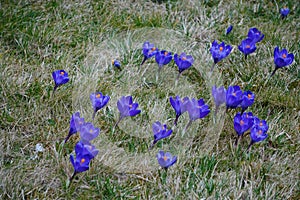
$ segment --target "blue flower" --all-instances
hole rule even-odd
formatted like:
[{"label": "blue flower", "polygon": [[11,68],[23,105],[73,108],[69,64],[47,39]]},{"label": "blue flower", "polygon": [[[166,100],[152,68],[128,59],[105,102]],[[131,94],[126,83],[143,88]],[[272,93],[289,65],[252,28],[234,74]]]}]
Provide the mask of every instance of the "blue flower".
[{"label": "blue flower", "polygon": [[190,55],[186,55],[185,53],[181,53],[179,57],[178,54],[175,54],[174,56],[174,60],[176,64],[178,67],[179,73],[181,73],[185,70],[191,67],[194,61],[193,57]]},{"label": "blue flower", "polygon": [[82,125],[85,123],[84,120],[84,118],[80,118],[80,114],[81,113],[77,112],[73,114],[70,121],[70,126],[69,133],[65,140],[65,144],[72,135],[77,133],[81,126]]},{"label": "blue flower", "polygon": [[290,9],[285,6],[286,7],[281,8],[280,11],[280,12],[282,19],[286,17],[287,17],[288,13],[289,15]]},{"label": "blue flower", "polygon": [[227,35],[232,31],[233,27],[231,24],[227,29],[226,31],[226,35]]},{"label": "blue flower", "polygon": [[245,54],[245,57],[247,57],[247,55],[252,53],[256,50],[256,46],[254,41],[250,38],[246,38],[248,39],[243,40],[239,46],[238,47],[239,50],[244,54]]},{"label": "blue flower", "polygon": [[134,116],[140,113],[142,111],[137,109],[138,107],[138,103],[134,103],[132,100],[132,96],[122,96],[120,100],[118,100],[117,105],[118,108],[120,112],[120,116],[123,118],[123,117]]},{"label": "blue flower", "polygon": [[181,100],[179,96],[176,96],[176,98],[170,97],[170,103],[173,108],[174,109],[176,113],[176,117],[174,121],[174,124],[177,125],[178,118],[186,111],[186,106],[189,101],[189,98],[187,97],[185,97]]},{"label": "blue flower", "polygon": [[274,75],[276,71],[280,68],[285,67],[291,64],[294,60],[294,54],[292,53],[288,54],[288,51],[286,49],[282,49],[281,52],[278,46],[274,49],[274,58],[275,68],[272,74],[270,75],[272,76]]},{"label": "blue flower", "polygon": [[242,101],[240,105],[242,108],[242,113],[249,107],[254,103],[255,95],[255,94],[250,91],[244,91],[242,98]]},{"label": "blue flower", "polygon": [[252,42],[256,43],[261,41],[264,37],[264,33],[263,35],[257,28],[250,28],[248,32],[248,39],[249,37],[252,41]]},{"label": "blue flower", "polygon": [[267,132],[269,127],[268,126],[267,122],[264,120],[262,120],[255,116],[253,119],[254,126],[255,126],[259,129],[263,130],[263,132]]},{"label": "blue flower", "polygon": [[253,125],[253,114],[251,112],[247,113],[240,114],[242,113],[239,112],[235,115],[234,120],[234,128],[236,132],[238,135],[239,136],[243,135],[244,133],[250,129]]},{"label": "blue flower", "polygon": [[197,100],[194,98],[190,100],[187,106],[187,110],[189,114],[190,121],[194,121],[198,119],[203,118],[208,115],[210,111],[209,107],[204,101],[202,98],[198,100]]},{"label": "blue flower", "polygon": [[162,124],[158,121],[157,120],[154,124],[153,122],[152,128],[154,136],[154,138],[153,145],[157,143],[158,141],[167,137],[171,135],[172,131],[167,129],[167,125],[166,124]]},{"label": "blue flower", "polygon": [[226,103],[226,89],[222,86],[218,88],[214,85],[212,88],[212,93],[216,107],[217,109],[221,104]]},{"label": "blue flower", "polygon": [[120,68],[121,66],[120,62],[117,60],[112,60],[112,65],[115,67]]},{"label": "blue flower", "polygon": [[168,52],[164,50],[157,52],[155,56],[155,59],[159,66],[160,69],[163,65],[164,65],[168,64],[172,59],[172,53],[170,52]]},{"label": "blue flower", "polygon": [[159,50],[158,48],[154,47],[154,44],[152,44],[147,41],[147,43],[146,41],[143,45],[143,52],[144,58],[141,64],[142,66],[146,60],[154,56]]},{"label": "blue flower", "polygon": [[88,122],[89,123],[84,123],[80,128],[79,133],[80,131],[80,136],[81,140],[84,144],[88,144],[91,140],[95,139],[99,134],[100,133],[100,129],[95,127],[94,126],[92,123]]},{"label": "blue flower", "polygon": [[55,84],[54,91],[61,85],[62,85],[68,82],[69,80],[68,73],[64,70],[59,70],[52,72],[52,76],[54,80]]},{"label": "blue flower", "polygon": [[90,96],[90,100],[91,100],[94,111],[92,118],[94,119],[96,112],[102,108],[107,104],[110,99],[110,97],[109,96],[105,96],[100,92],[95,92],[97,93],[92,93]]},{"label": "blue flower", "polygon": [[230,108],[234,108],[238,107],[240,103],[241,103],[243,99],[242,100],[243,93],[239,86],[235,85],[237,86],[229,86],[226,93],[226,103],[227,109]]},{"label": "blue flower", "polygon": [[214,64],[218,63],[220,61],[224,58],[228,56],[230,53],[232,49],[232,46],[228,45],[224,45],[226,44],[223,42],[219,44],[218,45],[217,41],[214,41],[212,44],[212,48],[211,46],[210,51],[214,60]]},{"label": "blue flower", "polygon": [[249,146],[250,146],[255,143],[259,142],[267,138],[268,136],[268,134],[266,133],[267,132],[261,129],[257,126],[254,126],[251,130],[250,134],[251,140],[251,142]]},{"label": "blue flower", "polygon": [[175,156],[173,157],[171,153],[167,152],[165,154],[165,152],[160,150],[158,154],[156,155],[158,162],[162,168],[164,168],[166,171],[170,166],[174,165],[177,161],[177,157]]}]

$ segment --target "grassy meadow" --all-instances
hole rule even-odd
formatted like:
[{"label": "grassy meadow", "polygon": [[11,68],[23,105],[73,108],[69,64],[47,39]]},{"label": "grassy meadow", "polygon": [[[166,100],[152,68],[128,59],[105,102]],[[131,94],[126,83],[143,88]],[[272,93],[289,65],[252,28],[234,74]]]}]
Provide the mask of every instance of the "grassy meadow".
[{"label": "grassy meadow", "polygon": [[[56,1],[0,1],[0,178],[0,199],[230,199],[300,199],[300,49],[300,5],[298,1],[228,1],[169,0],[153,1],[137,0],[87,1]],[[214,117],[215,107],[211,92],[212,85],[222,86],[238,85],[244,90],[250,90],[256,94],[255,102],[248,110],[269,124],[268,139],[252,146],[248,154],[246,150],[251,138],[246,134],[237,147],[233,146],[236,136],[232,119],[239,109],[226,111],[224,105]],[[100,152],[92,161],[89,170],[78,174],[68,188],[66,183],[74,170],[69,158],[79,138],[78,134],[71,137],[67,144],[62,143],[68,133],[71,114],[77,111],[88,121],[92,121],[92,106],[88,95],[98,91],[111,97],[109,104],[98,112],[93,123],[102,130],[93,143]],[[143,58],[142,47],[145,40],[155,44],[158,48],[177,53],[185,52],[194,57],[195,61],[192,67],[183,73],[176,85],[177,67],[173,61],[162,68],[159,81],[154,81],[158,66],[153,58],[140,67]],[[180,117],[177,127],[173,126],[175,113],[169,102],[169,96],[175,96],[205,99],[211,110],[208,116],[193,123],[186,132],[182,131],[189,120],[187,113]],[[131,94],[142,112],[134,118],[125,118],[113,132],[113,127],[118,117],[117,100]],[[248,29],[255,26],[266,36],[257,45],[257,50],[246,59],[238,49],[240,42],[247,37]],[[276,45],[295,55],[295,60],[290,66],[278,70],[273,77],[269,77],[274,68],[273,52]],[[234,46],[231,54],[216,65],[211,74],[210,69],[213,63],[209,49],[214,40]],[[152,150],[148,151],[149,146],[153,140],[152,125],[157,119],[173,130],[172,136],[157,143]],[[177,163],[170,167],[166,173],[158,164],[156,155],[159,150],[169,151],[178,157]],[[59,87],[53,96],[54,84],[51,73],[62,68],[68,72],[71,81]],[[281,19],[279,11],[285,5],[291,10],[287,18]],[[121,70],[114,68],[110,62],[117,58],[121,63]],[[224,35],[228,25],[234,25],[230,35]],[[42,145],[43,151],[37,151],[35,145]]]}]

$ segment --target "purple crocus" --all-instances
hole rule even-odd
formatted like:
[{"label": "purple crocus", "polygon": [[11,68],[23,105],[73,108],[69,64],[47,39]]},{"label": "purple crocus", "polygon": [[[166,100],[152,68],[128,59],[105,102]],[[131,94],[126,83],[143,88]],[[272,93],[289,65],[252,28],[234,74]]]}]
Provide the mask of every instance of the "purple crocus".
[{"label": "purple crocus", "polygon": [[272,76],[274,75],[276,71],[280,68],[285,67],[291,64],[294,60],[294,54],[292,53],[288,54],[288,51],[286,49],[282,49],[281,52],[278,46],[274,49],[274,58],[275,68],[271,75]]},{"label": "purple crocus", "polygon": [[82,143],[87,144],[89,144],[90,141],[94,139],[99,135],[100,131],[100,129],[95,127],[94,126],[92,123],[88,122],[89,123],[84,123],[80,128],[79,133],[80,131],[80,136]]},{"label": "purple crocus", "polygon": [[192,122],[198,119],[204,118],[204,117],[208,115],[210,111],[209,107],[204,101],[202,98],[198,100],[197,100],[194,98],[190,100],[187,105],[187,108],[186,108],[189,114],[189,119],[190,119],[186,127],[185,128],[186,131],[189,126],[190,126]]},{"label": "purple crocus", "polygon": [[263,35],[258,29],[254,27],[255,28],[250,28],[248,32],[248,38],[249,38],[253,41],[251,42],[257,43],[261,41],[264,37],[264,33]]},{"label": "purple crocus", "polygon": [[93,111],[92,119],[94,120],[95,115],[97,111],[104,107],[108,102],[110,99],[110,97],[108,96],[103,95],[101,92],[95,92],[97,93],[92,93],[90,96],[90,100],[91,100],[94,112]]},{"label": "purple crocus", "polygon": [[171,166],[175,164],[177,162],[177,158],[176,156],[172,156],[172,154],[168,152],[164,153],[166,152],[160,150],[156,156],[158,161],[159,165],[166,170]]},{"label": "purple crocus", "polygon": [[66,143],[68,140],[72,135],[77,133],[81,126],[82,125],[85,123],[84,120],[84,118],[80,118],[80,114],[81,113],[77,112],[73,114],[70,121],[70,126],[69,133],[64,142]]},{"label": "purple crocus", "polygon": [[154,124],[153,122],[152,128],[154,136],[154,140],[150,148],[151,149],[158,141],[167,137],[171,135],[172,131],[167,129],[167,125],[166,124],[162,124],[158,121],[157,120]]},{"label": "purple crocus", "polygon": [[119,61],[117,60],[112,60],[112,64],[115,68],[116,67],[120,69],[121,65]]},{"label": "purple crocus", "polygon": [[146,60],[154,56],[159,50],[158,48],[154,47],[154,44],[152,44],[147,41],[147,43],[146,41],[143,45],[143,53],[144,57],[142,62],[141,65],[143,65]]},{"label": "purple crocus", "polygon": [[242,102],[243,98],[242,99],[243,93],[239,86],[235,85],[237,86],[229,86],[226,93],[226,105],[227,109],[231,108],[235,108],[238,107],[241,102]]},{"label": "purple crocus", "polygon": [[174,60],[176,64],[178,67],[179,73],[177,79],[178,79],[181,73],[185,70],[191,67],[194,61],[193,57],[190,55],[186,55],[185,53],[181,53],[179,57],[178,54],[175,54],[174,56]]},{"label": "purple crocus", "polygon": [[76,159],[73,158],[75,157],[71,154],[70,156],[70,160],[74,168],[74,172],[71,178],[70,179],[71,182],[77,173],[80,173],[88,170],[90,161],[96,156],[98,152],[93,145],[86,145],[80,142],[78,142],[75,147]]},{"label": "purple crocus", "polygon": [[253,120],[254,126],[257,126],[257,128],[263,130],[265,132],[267,132],[269,127],[268,126],[267,122],[264,120],[259,119],[258,117],[254,117]]},{"label": "purple crocus", "polygon": [[172,53],[164,50],[157,52],[155,56],[155,59],[159,66],[159,68],[163,67],[163,65],[165,65],[169,63],[172,59]]},{"label": "purple crocus", "polygon": [[252,112],[244,113],[242,114],[239,112],[235,115],[234,120],[234,128],[238,136],[237,137],[235,143],[235,145],[237,145],[239,140],[241,136],[253,126],[253,116]]},{"label": "purple crocus", "polygon": [[125,117],[129,117],[128,116],[132,117],[140,113],[142,111],[137,109],[138,107],[138,103],[134,103],[132,99],[132,96],[122,96],[119,101],[118,99],[117,106],[120,113],[120,115],[119,119],[115,125],[116,127],[120,121]]},{"label": "purple crocus", "polygon": [[242,101],[240,105],[242,109],[242,113],[249,107],[254,103],[255,98],[255,94],[250,91],[244,91],[242,98]]},{"label": "purple crocus", "polygon": [[245,55],[245,59],[248,57],[246,56],[252,53],[256,50],[256,46],[254,41],[250,38],[246,38],[248,39],[243,40],[239,46],[238,47],[239,50]]},{"label": "purple crocus", "polygon": [[288,13],[289,15],[290,9],[285,6],[284,7],[280,9],[280,13],[283,20],[285,17],[287,17]]},{"label": "purple crocus", "polygon": [[84,155],[86,154],[90,154],[92,157],[93,159],[99,152],[99,150],[95,148],[95,146],[88,142],[89,143],[83,143],[80,141],[76,144],[75,148],[75,152],[76,154],[80,154]]},{"label": "purple crocus", "polygon": [[215,64],[222,60],[223,58],[227,57],[230,53],[232,49],[232,46],[228,45],[227,45],[223,42],[219,44],[218,43],[217,41],[214,41],[211,46],[210,51],[212,55],[214,62],[213,67],[212,65],[211,72],[213,69]]},{"label": "purple crocus", "polygon": [[216,107],[216,111],[215,114],[217,113],[219,106],[223,104],[224,103],[226,103],[226,89],[222,86],[221,85],[218,89],[215,85],[212,88],[212,93]]},{"label": "purple crocus", "polygon": [[59,70],[52,72],[52,76],[54,80],[55,84],[54,91],[52,92],[55,92],[58,86],[59,87],[61,85],[62,85],[68,82],[69,80],[68,73],[64,70]]},{"label": "purple crocus", "polygon": [[186,111],[186,106],[189,100],[189,98],[187,97],[185,97],[181,100],[179,96],[176,96],[176,98],[170,97],[170,103],[175,111],[176,113],[176,117],[174,121],[174,125],[177,125],[178,119],[180,116],[181,115]]},{"label": "purple crocus", "polygon": [[233,27],[231,24],[227,29],[226,31],[226,35],[227,35],[232,31]]},{"label": "purple crocus", "polygon": [[251,129],[250,133],[251,141],[248,147],[247,151],[249,151],[249,150],[253,144],[261,141],[266,139],[268,136],[267,131],[265,131],[261,129],[257,126],[255,126]]}]

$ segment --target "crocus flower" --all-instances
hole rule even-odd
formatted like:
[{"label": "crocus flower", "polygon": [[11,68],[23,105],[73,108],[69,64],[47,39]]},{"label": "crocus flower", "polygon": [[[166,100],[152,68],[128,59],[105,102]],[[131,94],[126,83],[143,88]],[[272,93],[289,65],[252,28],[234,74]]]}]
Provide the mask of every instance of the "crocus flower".
[{"label": "crocus flower", "polygon": [[266,121],[264,120],[259,119],[258,117],[254,117],[253,120],[254,126],[257,126],[257,128],[263,130],[265,132],[269,131],[268,130],[268,125]]},{"label": "crocus flower", "polygon": [[226,89],[222,86],[218,88],[214,85],[212,88],[212,93],[216,107],[216,112],[214,113],[217,113],[217,111],[220,105],[224,103],[226,103]]},{"label": "crocus flower", "polygon": [[280,9],[280,13],[283,20],[286,16],[287,18],[288,13],[289,15],[290,9],[285,6],[286,7],[284,7]]},{"label": "crocus flower", "polygon": [[278,46],[274,49],[274,58],[275,68],[271,75],[272,76],[274,75],[276,71],[280,68],[285,67],[289,65],[294,61],[294,57],[293,53],[288,54],[288,51],[286,49],[282,49],[281,52]]},{"label": "crocus flower", "polygon": [[243,99],[242,100],[243,93],[239,86],[235,85],[237,86],[229,86],[226,93],[226,103],[227,109],[230,108],[234,108],[238,107],[240,103],[241,103]]},{"label": "crocus flower", "polygon": [[98,154],[99,150],[95,148],[96,147],[88,142],[89,143],[83,143],[80,141],[76,144],[75,149],[76,156],[78,154],[87,155],[85,154],[90,154],[93,159],[97,154]]},{"label": "crocus flower", "polygon": [[59,70],[52,72],[52,76],[54,80],[55,83],[54,92],[56,91],[57,87],[66,83],[69,81],[68,73],[64,70]]},{"label": "crocus flower", "polygon": [[117,105],[118,109],[120,113],[120,115],[119,119],[115,125],[116,126],[124,117],[128,117],[128,116],[132,117],[140,113],[142,111],[137,109],[138,107],[138,103],[134,103],[132,100],[132,96],[122,96],[120,100],[118,100]]},{"label": "crocus flower", "polygon": [[198,119],[203,118],[208,115],[210,111],[209,107],[204,101],[202,98],[198,100],[197,100],[194,98],[190,100],[187,105],[186,108],[189,114],[189,119],[190,119],[184,130],[185,131],[190,126],[192,122]]},{"label": "crocus flower", "polygon": [[96,112],[102,108],[107,104],[110,99],[110,97],[109,96],[105,96],[100,92],[95,92],[97,93],[92,93],[90,96],[90,100],[91,100],[94,111],[93,114],[92,119],[94,119]]},{"label": "crocus flower", "polygon": [[165,152],[160,150],[158,154],[156,155],[158,162],[162,168],[164,168],[166,170],[171,166],[177,162],[177,157],[175,156],[173,157],[171,153],[167,152],[165,154]]},{"label": "crocus flower", "polygon": [[255,95],[255,94],[250,91],[244,91],[242,98],[242,101],[240,105],[242,108],[242,113],[249,107],[254,103]]},{"label": "crocus flower", "polygon": [[238,47],[238,48],[245,56],[246,59],[248,57],[246,56],[252,53],[256,50],[256,46],[254,41],[250,38],[246,38],[248,39],[243,40],[239,46]]},{"label": "crocus flower", "polygon": [[[74,172],[71,178],[70,179],[71,182],[72,180],[77,173],[80,173],[88,170],[89,168],[89,164],[91,160],[92,159],[97,155],[98,151],[99,150],[95,150],[95,147],[90,145],[86,145],[80,142],[78,142],[75,147],[76,159],[74,159],[74,157],[71,153],[70,158],[70,160],[74,168]],[[93,150],[93,151],[91,150],[92,148]]]},{"label": "crocus flower", "polygon": [[231,24],[227,29],[226,31],[226,35],[227,35],[232,31],[233,27]]},{"label": "crocus flower", "polygon": [[238,135],[237,139],[236,137],[235,145],[237,145],[238,141],[243,134],[250,129],[253,125],[253,114],[250,112],[241,114],[239,111],[235,116],[234,119],[234,128],[236,132]]},{"label": "crocus flower", "polygon": [[155,59],[159,66],[160,69],[163,65],[164,65],[168,64],[172,59],[172,53],[170,52],[168,52],[164,50],[157,52],[155,56]]},{"label": "crocus flower", "polygon": [[256,28],[250,28],[248,32],[248,38],[249,38],[255,43],[259,42],[264,38],[264,34],[263,34]]},{"label": "crocus flower", "polygon": [[120,62],[117,60],[112,60],[112,65],[115,67],[120,68],[121,66]]},{"label": "crocus flower", "polygon": [[242,113],[239,112],[235,115],[234,120],[234,128],[236,132],[238,135],[239,136],[243,135],[244,133],[245,132],[250,129],[253,125],[253,119],[254,118],[250,117],[254,115],[251,112],[247,113],[240,114]]},{"label": "crocus flower", "polygon": [[253,144],[261,141],[267,138],[268,136],[268,134],[266,133],[267,132],[261,129],[257,126],[255,126],[251,129],[250,133],[251,141],[248,147],[247,151],[249,151],[249,150]]},{"label": "crocus flower", "polygon": [[154,47],[154,44],[152,44],[147,41],[147,43],[146,41],[143,45],[143,52],[144,58],[141,64],[142,66],[146,60],[154,56],[159,50],[158,48]]},{"label": "crocus flower", "polygon": [[176,98],[170,97],[170,102],[172,106],[176,113],[176,117],[174,121],[174,124],[177,125],[178,118],[186,111],[186,106],[189,100],[189,98],[187,97],[185,97],[181,100],[179,96],[176,96]]},{"label": "crocus flower", "polygon": [[154,140],[149,149],[151,149],[158,141],[167,137],[171,135],[172,131],[167,129],[167,125],[166,124],[162,124],[158,121],[157,120],[154,124],[153,122],[152,128],[154,136]]},{"label": "crocus flower", "polygon": [[211,69],[211,72],[213,69],[215,64],[222,60],[223,58],[227,57],[230,53],[232,49],[232,46],[228,45],[224,45],[226,44],[223,42],[219,44],[218,45],[217,41],[214,41],[211,46],[210,51],[214,60],[214,63]]},{"label": "crocus flower", "polygon": [[81,126],[82,125],[84,124],[84,118],[80,118],[80,114],[81,113],[77,112],[73,114],[70,121],[70,126],[69,133],[65,140],[65,144],[72,135],[77,133]]},{"label": "crocus flower", "polygon": [[91,140],[95,139],[99,134],[100,133],[100,129],[95,127],[94,126],[92,123],[88,122],[89,123],[85,123],[81,126],[79,132],[80,130],[80,136],[81,140],[84,144],[88,144]]},{"label": "crocus flower", "polygon": [[185,70],[191,67],[194,61],[193,57],[190,55],[186,55],[185,53],[181,53],[179,57],[178,54],[175,54],[174,56],[174,60],[177,66],[178,66],[179,74],[178,76]]}]

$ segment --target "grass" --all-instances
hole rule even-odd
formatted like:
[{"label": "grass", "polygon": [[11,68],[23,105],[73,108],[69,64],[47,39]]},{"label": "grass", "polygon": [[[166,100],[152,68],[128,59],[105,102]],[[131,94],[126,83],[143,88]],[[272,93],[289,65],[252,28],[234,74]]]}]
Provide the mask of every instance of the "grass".
[{"label": "grass", "polygon": [[[266,1],[158,1],[67,1],[54,1],[5,1],[0,3],[0,77],[1,81],[0,88],[0,174],[2,178],[0,186],[1,199],[101,199],[295,199],[300,199],[299,168],[300,81],[299,58],[300,41],[299,37],[300,9],[296,2],[289,1],[285,4],[292,10],[286,19],[280,20],[279,10],[284,4]],[[235,134],[232,122],[236,111],[225,114],[224,107],[214,121],[212,112],[207,118],[194,122],[184,136],[182,131],[188,121],[187,113],[180,118],[171,138],[159,142],[151,152],[146,151],[152,140],[151,124],[158,120],[171,126],[175,116],[167,98],[175,95],[203,98],[214,109],[210,88],[214,84],[227,86],[237,84],[256,93],[255,103],[249,110],[269,123],[268,139],[253,146],[249,155],[245,151],[249,142],[249,136],[244,137],[238,148],[234,147]],[[91,164],[90,170],[78,175],[70,186],[66,188],[66,181],[73,171],[69,158],[79,137],[74,135],[66,145],[60,145],[68,133],[70,116],[78,110],[87,121],[91,121],[92,109],[88,94],[99,90],[112,98],[108,106],[97,113],[94,124],[101,129],[101,135],[93,142],[100,151]],[[182,74],[176,87],[174,83],[177,75],[176,66],[172,63],[163,67],[160,81],[155,84],[156,63],[149,59],[142,67],[138,66],[142,60],[141,48],[144,41],[149,41],[158,47],[176,53],[185,52],[194,56],[195,60],[193,67]],[[112,128],[118,116],[116,102],[122,95],[132,95],[142,110],[141,114],[131,119],[124,119],[113,134]],[[266,37],[258,44],[256,52],[246,60],[237,47],[251,27],[257,27]],[[211,76],[209,72],[212,62],[209,48],[213,40],[223,41],[234,46],[233,52],[216,66]],[[266,82],[273,69],[273,50],[277,46],[295,54],[295,60],[291,66],[277,71],[275,75]],[[160,148],[178,156],[178,162],[169,169],[167,175],[158,165],[155,156]],[[53,83],[51,72],[58,69],[64,69],[69,73],[70,82],[58,88],[56,95],[52,96]],[[122,66],[122,71],[114,70],[110,63],[112,59],[120,59]],[[34,148],[40,142],[46,150],[37,153]],[[229,36],[224,35],[226,29],[231,23],[234,27]],[[36,153],[38,158],[32,159]]]}]

